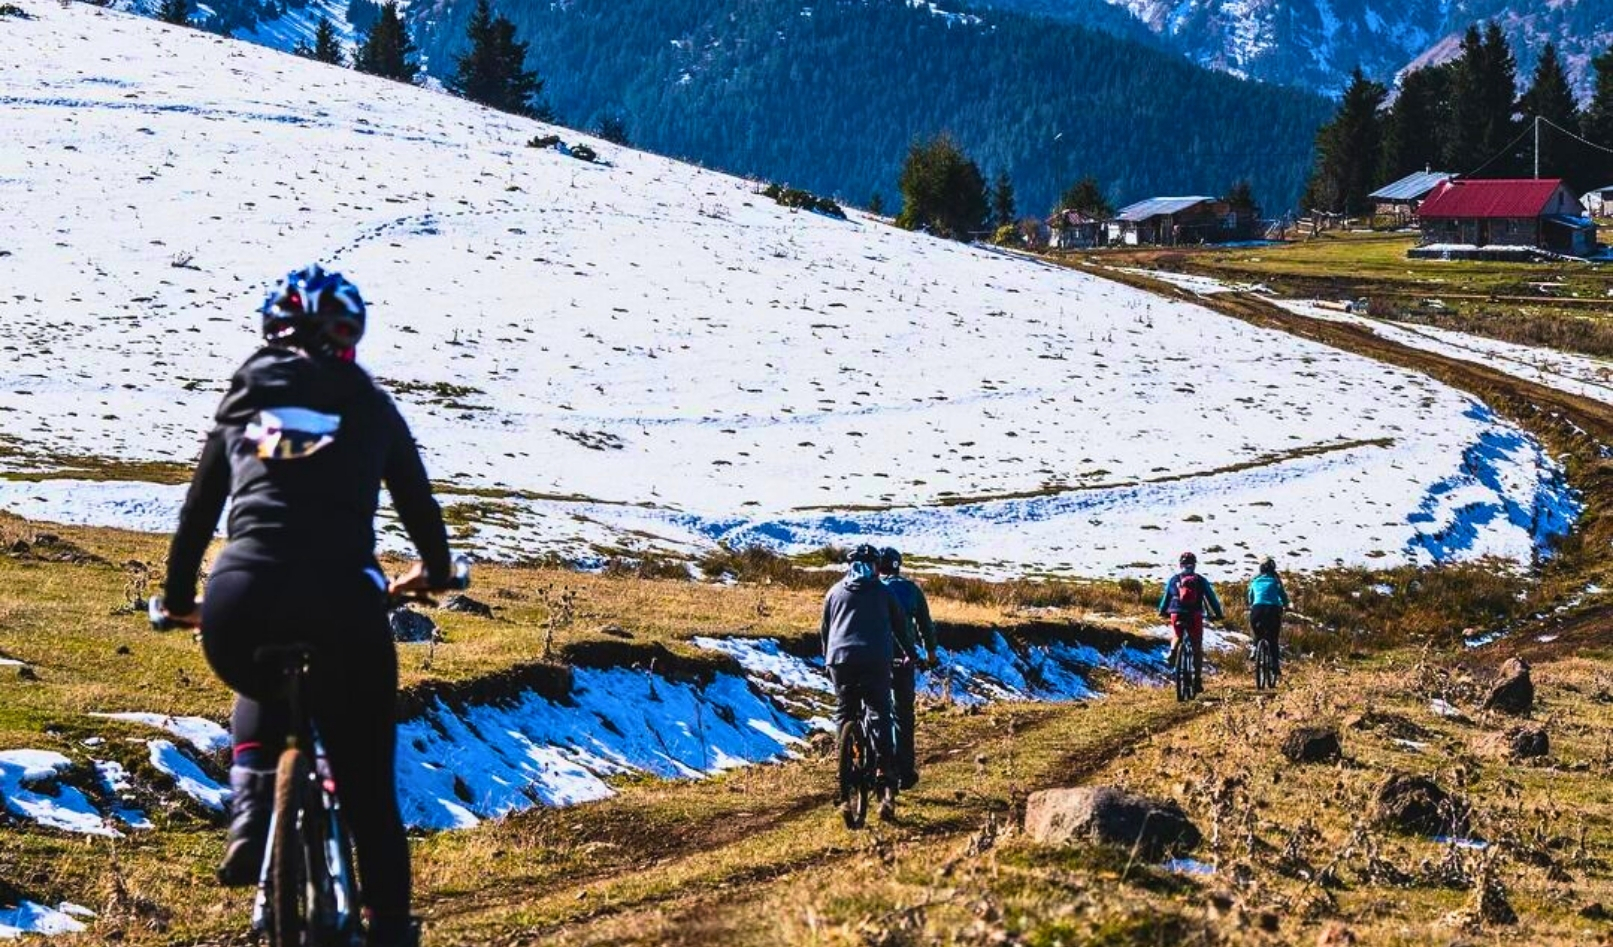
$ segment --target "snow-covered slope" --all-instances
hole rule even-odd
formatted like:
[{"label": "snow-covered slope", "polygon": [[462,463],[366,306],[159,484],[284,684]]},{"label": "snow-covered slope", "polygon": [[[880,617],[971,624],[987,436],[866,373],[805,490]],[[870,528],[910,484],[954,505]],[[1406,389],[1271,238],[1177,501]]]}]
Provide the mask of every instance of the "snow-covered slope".
[{"label": "snow-covered slope", "polygon": [[[88,7],[22,0],[32,18],[0,27],[0,101],[12,136],[0,155],[0,461],[14,470],[60,467],[63,456],[189,461],[228,373],[255,345],[255,305],[272,277],[311,258],[337,264],[365,289],[373,319],[360,359],[398,394],[458,519],[478,527],[482,551],[587,555],[597,547],[694,550],[725,539],[796,549],[868,538],[989,568],[1105,573],[1155,569],[1191,545],[1240,564],[1261,552],[1287,553],[1294,566],[1500,554],[1524,559],[1572,510],[1558,471],[1536,444],[1459,393],[1421,377],[1060,268],[893,230],[870,219],[839,220],[777,208],[747,182],[596,142],[609,167],[523,146],[545,126],[249,45]],[[181,487],[15,479],[0,485],[0,505],[37,517],[167,528]]]}]

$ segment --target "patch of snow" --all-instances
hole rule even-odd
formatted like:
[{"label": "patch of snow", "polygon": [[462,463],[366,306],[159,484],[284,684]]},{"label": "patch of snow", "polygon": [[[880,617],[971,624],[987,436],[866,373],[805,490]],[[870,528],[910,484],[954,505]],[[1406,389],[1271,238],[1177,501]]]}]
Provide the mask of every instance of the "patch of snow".
[{"label": "patch of snow", "polygon": [[[116,800],[128,793],[133,787],[126,769],[118,762],[112,761],[94,760],[94,765],[101,778],[103,787],[108,796]],[[115,803],[112,809],[112,815],[132,829],[141,830],[148,830],[154,827],[144,813],[138,809]]]},{"label": "patch of snow", "polygon": [[506,705],[453,708],[439,702],[400,728],[398,762],[400,797],[410,825],[435,829],[461,827],[536,805],[568,805],[613,795],[607,778],[637,771],[667,778],[691,778],[782,756],[806,734],[808,728],[736,675],[719,674],[704,686],[625,669],[578,669],[573,673],[573,689],[566,704],[557,704],[529,691]]},{"label": "patch of snow", "polygon": [[87,797],[77,788],[60,782],[58,777],[72,768],[72,762],[62,754],[50,751],[19,749],[0,751],[0,801],[11,814],[46,827],[74,833],[111,837],[121,835],[109,826]]},{"label": "patch of snow", "polygon": [[1207,876],[1215,874],[1216,869],[1213,865],[1190,858],[1172,858],[1163,863],[1162,867],[1167,871],[1175,873],[1197,876]]},{"label": "patch of snow", "polygon": [[1416,752],[1420,752],[1429,748],[1430,744],[1424,742],[1400,738],[1392,738],[1394,743],[1406,749]]},{"label": "patch of snow", "polygon": [[178,738],[183,740],[202,753],[213,753],[231,747],[231,739],[227,730],[212,720],[194,716],[176,716],[139,712],[93,713],[89,716],[140,724],[163,730]]},{"label": "patch of snow", "polygon": [[65,902],[54,908],[25,900],[13,908],[0,906],[0,939],[17,939],[27,935],[49,936],[83,932],[88,928],[74,916],[94,918],[94,914],[85,908]]},{"label": "patch of snow", "polygon": [[697,636],[691,642],[698,647],[719,652],[735,658],[752,680],[761,686],[820,691],[831,695],[835,690],[823,670],[822,658],[804,659],[783,651],[776,639],[758,639],[734,637],[720,638]]},{"label": "patch of snow", "polygon": [[1457,708],[1442,698],[1434,698],[1430,703],[1429,708],[1431,712],[1438,716],[1455,720],[1465,719],[1465,715]]},{"label": "patch of snow", "polygon": [[1479,851],[1488,850],[1489,844],[1486,840],[1446,836],[1434,836],[1432,840],[1440,844],[1449,845],[1463,849]]},{"label": "patch of snow", "polygon": [[168,740],[148,740],[149,758],[152,765],[173,779],[177,789],[211,809],[222,812],[231,794],[229,789],[221,785],[205,773],[199,765]]}]

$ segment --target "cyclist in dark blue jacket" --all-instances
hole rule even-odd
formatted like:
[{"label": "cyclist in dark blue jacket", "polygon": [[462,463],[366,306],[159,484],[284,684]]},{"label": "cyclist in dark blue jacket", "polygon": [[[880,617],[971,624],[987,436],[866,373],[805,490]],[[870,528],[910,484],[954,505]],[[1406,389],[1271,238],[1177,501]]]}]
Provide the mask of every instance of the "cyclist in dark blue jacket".
[{"label": "cyclist in dark blue jacket", "polygon": [[852,551],[846,576],[825,595],[820,632],[825,662],[837,697],[836,726],[867,716],[881,785],[881,819],[893,819],[898,777],[892,738],[892,662],[897,653],[912,658],[899,641],[898,629],[906,619],[897,601],[876,577],[877,550],[865,543]]},{"label": "cyclist in dark blue jacket", "polygon": [[[447,588],[453,575],[444,523],[412,436],[392,401],[352,359],[365,323],[365,306],[353,284],[316,266],[287,275],[261,309],[265,344],[235,373],[207,439],[169,550],[164,601],[169,618],[201,627],[204,652],[215,673],[237,693],[231,728],[234,745],[230,836],[219,879],[231,887],[255,884],[265,848],[276,764],[290,724],[279,678],[253,659],[261,646],[302,642],[315,646],[310,698],[312,718],[325,748],[357,848],[371,947],[405,947],[419,942],[410,914],[410,858],[395,787],[397,661],[385,613],[389,586],[374,557],[374,518],[382,482],[424,563],[391,585],[396,592]],[[213,565],[203,602],[196,601],[196,577],[227,498],[229,541]]]}]

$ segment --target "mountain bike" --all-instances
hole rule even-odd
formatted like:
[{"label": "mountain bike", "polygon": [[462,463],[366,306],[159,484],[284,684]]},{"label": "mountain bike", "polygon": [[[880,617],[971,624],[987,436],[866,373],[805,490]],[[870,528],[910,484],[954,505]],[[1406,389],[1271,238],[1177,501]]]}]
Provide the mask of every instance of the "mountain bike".
[{"label": "mountain bike", "polygon": [[847,721],[841,725],[838,736],[839,778],[839,800],[846,828],[854,829],[865,825],[869,798],[877,788],[877,760],[867,725],[866,712],[855,720]]},{"label": "mountain bike", "polygon": [[1177,648],[1172,668],[1177,700],[1183,702],[1190,700],[1195,696],[1193,671],[1193,657],[1194,647],[1192,635],[1183,633]]},{"label": "mountain bike", "polygon": [[1277,677],[1272,649],[1274,645],[1263,637],[1259,637],[1256,641],[1253,661],[1254,667],[1255,685],[1257,689],[1275,688],[1277,684]]},{"label": "mountain bike", "polygon": [[[290,722],[286,743],[277,765],[274,802],[251,920],[253,933],[267,937],[270,947],[361,947],[364,941],[360,894],[351,836],[344,820],[335,781],[304,703],[307,684],[319,655],[316,648],[303,642],[263,646],[254,651],[254,661],[277,671],[284,679]],[[161,599],[155,595],[147,605],[151,625],[161,631],[181,626],[166,614]],[[456,558],[450,590],[469,587],[469,561]],[[391,608],[409,602],[436,604],[426,593],[389,595]]]}]

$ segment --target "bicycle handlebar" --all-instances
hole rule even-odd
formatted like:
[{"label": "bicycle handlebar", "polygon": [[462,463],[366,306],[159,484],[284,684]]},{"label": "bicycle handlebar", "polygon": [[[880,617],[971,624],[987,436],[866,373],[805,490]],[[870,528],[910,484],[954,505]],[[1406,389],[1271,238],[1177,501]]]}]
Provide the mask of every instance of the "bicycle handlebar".
[{"label": "bicycle handlebar", "polygon": [[[169,631],[181,628],[196,628],[194,623],[181,621],[168,614],[162,595],[153,595],[148,599],[147,616],[152,628],[157,631]],[[463,591],[471,585],[471,562],[467,556],[454,557],[450,579],[441,591]],[[437,604],[428,591],[388,595],[389,608],[410,602],[418,602],[430,605]]]}]

